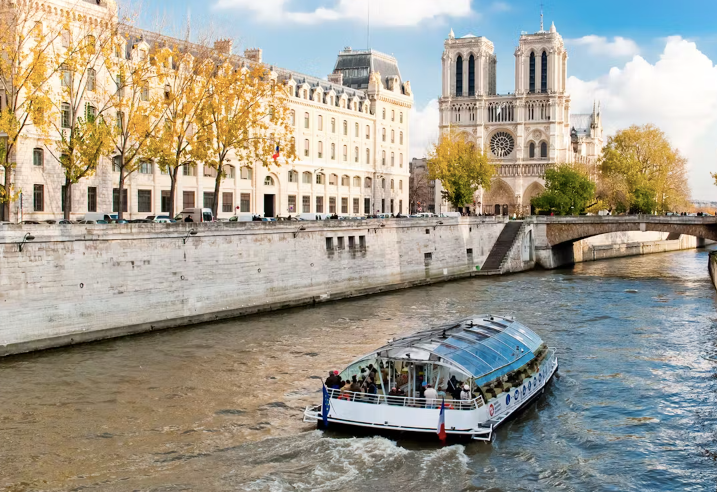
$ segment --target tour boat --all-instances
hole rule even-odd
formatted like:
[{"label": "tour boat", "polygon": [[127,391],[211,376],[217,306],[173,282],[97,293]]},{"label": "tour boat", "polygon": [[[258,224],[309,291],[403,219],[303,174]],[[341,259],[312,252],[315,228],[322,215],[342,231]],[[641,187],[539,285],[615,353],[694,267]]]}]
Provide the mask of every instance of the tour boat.
[{"label": "tour boat", "polygon": [[[554,349],[548,347],[537,334],[511,317],[497,316],[475,316],[390,341],[386,345],[356,360],[338,375],[342,381],[362,380],[362,376],[371,371],[374,375],[377,392],[353,391],[324,387],[322,404],[309,406],[304,411],[304,422],[315,422],[320,426],[333,424],[411,433],[435,433],[451,437],[490,441],[496,428],[507,419],[539,397],[558,369],[558,362]],[[439,393],[428,392],[432,398],[421,398],[429,384]],[[457,385],[464,390],[462,395],[453,389]]]}]

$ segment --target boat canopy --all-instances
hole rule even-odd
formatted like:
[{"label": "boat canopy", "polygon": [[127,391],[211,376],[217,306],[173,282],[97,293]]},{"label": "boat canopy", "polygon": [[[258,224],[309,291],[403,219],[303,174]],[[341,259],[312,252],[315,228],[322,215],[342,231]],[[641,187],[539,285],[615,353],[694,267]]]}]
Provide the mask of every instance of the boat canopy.
[{"label": "boat canopy", "polygon": [[538,349],[543,343],[542,339],[533,331],[509,317],[489,316],[475,316],[447,325],[434,328],[391,341],[385,346],[362,358],[375,357],[413,362],[425,362],[446,365],[474,378],[476,384],[481,385],[513,372],[533,360]]}]

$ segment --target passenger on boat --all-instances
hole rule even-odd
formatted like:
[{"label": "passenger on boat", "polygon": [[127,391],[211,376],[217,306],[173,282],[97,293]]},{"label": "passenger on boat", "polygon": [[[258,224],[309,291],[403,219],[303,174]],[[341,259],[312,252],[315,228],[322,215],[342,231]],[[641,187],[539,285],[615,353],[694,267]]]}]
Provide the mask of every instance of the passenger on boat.
[{"label": "passenger on boat", "polygon": [[352,385],[351,381],[346,380],[341,388],[341,393],[343,393],[350,392],[351,390]]},{"label": "passenger on boat", "polygon": [[460,396],[460,400],[471,400],[472,396],[470,390],[470,386],[466,384],[466,385],[463,386],[463,391],[461,391]]},{"label": "passenger on boat", "polygon": [[405,395],[405,393],[400,389],[395,386],[393,387],[392,387],[389,393],[389,396],[402,397],[406,396]]},{"label": "passenger on boat", "polygon": [[340,388],[341,384],[341,380],[338,375],[338,371],[329,371],[329,375],[325,382],[326,387],[330,389],[336,389]]},{"label": "passenger on boat", "polygon": [[448,382],[447,392],[451,394],[454,400],[459,400],[461,392],[460,385],[455,376],[456,375],[452,375]]},{"label": "passenger on boat", "polygon": [[436,390],[431,386],[433,385],[428,384],[424,392],[424,396],[426,400],[426,408],[435,408],[438,401],[438,394]]},{"label": "passenger on boat", "polygon": [[421,398],[421,399],[425,398],[425,392],[427,385],[427,384],[424,380],[419,387],[419,398]]},{"label": "passenger on boat", "polygon": [[361,386],[358,381],[356,375],[352,375],[352,380],[350,386],[350,391],[354,393],[360,393],[361,391]]}]

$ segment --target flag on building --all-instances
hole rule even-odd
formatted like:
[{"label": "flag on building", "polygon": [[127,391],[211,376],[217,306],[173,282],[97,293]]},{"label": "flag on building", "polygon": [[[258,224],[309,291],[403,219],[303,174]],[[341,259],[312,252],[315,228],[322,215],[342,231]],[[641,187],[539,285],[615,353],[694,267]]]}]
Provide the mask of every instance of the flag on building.
[{"label": "flag on building", "polygon": [[322,417],[324,426],[328,426],[328,417],[330,405],[330,395],[325,385],[323,387]]},{"label": "flag on building", "polygon": [[272,156],[273,161],[277,161],[280,156],[280,149],[279,145],[276,145],[275,152]]},{"label": "flag on building", "polygon": [[445,429],[445,400],[443,399],[441,404],[438,423],[437,432],[440,440],[445,442],[447,437]]}]

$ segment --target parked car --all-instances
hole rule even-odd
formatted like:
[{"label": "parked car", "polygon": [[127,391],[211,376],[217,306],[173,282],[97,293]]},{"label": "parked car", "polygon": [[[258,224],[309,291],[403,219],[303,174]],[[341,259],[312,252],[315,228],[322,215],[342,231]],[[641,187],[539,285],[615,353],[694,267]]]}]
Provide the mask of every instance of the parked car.
[{"label": "parked car", "polygon": [[94,212],[89,212],[84,215],[83,220],[86,221],[94,221],[103,220],[108,223],[113,220],[117,220],[118,214]]},{"label": "parked car", "polygon": [[169,223],[174,222],[176,221],[169,216],[167,215],[159,215],[157,216],[147,216],[146,219],[152,222],[157,223]]},{"label": "parked car", "polygon": [[67,220],[63,219],[57,222],[59,223],[57,224],[62,225],[71,225],[77,223],[71,220]]},{"label": "parked car", "polygon": [[113,220],[109,223],[114,224],[128,224],[129,222],[128,220],[124,219],[116,219],[118,220]]},{"label": "parked car", "polygon": [[[186,208],[175,217],[176,222],[214,222],[214,217],[211,208]],[[186,219],[191,218],[191,221]]]},{"label": "parked car", "polygon": [[458,218],[462,216],[460,212],[444,212],[440,214],[441,217],[452,218]]},{"label": "parked car", "polygon": [[25,220],[21,222],[21,224],[30,225],[39,225],[40,223],[41,222],[30,220]]},{"label": "parked car", "polygon": [[253,220],[253,215],[251,214],[244,213],[242,214],[236,215],[230,218],[229,219],[230,222],[252,222]]}]

